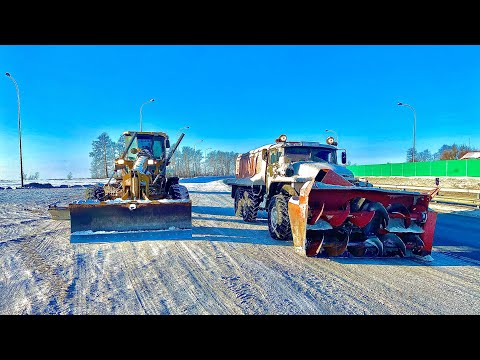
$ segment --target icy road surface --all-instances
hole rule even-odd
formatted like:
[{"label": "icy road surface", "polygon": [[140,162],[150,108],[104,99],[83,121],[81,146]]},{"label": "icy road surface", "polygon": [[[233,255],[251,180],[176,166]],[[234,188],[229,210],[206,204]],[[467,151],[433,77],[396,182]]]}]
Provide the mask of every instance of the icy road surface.
[{"label": "icy road surface", "polygon": [[[85,189],[17,189],[0,191],[0,314],[480,314],[480,262],[464,256],[455,256],[455,252],[447,246],[434,247],[432,264],[405,259],[335,259],[305,258],[294,253],[291,242],[281,242],[271,239],[268,233],[265,212],[261,212],[257,222],[248,224],[235,217],[228,187],[221,180],[202,178],[182,181],[190,191],[193,202],[193,238],[188,240],[131,242],[107,244],[69,244],[69,222],[51,220],[46,205],[57,200],[72,201],[83,197]],[[452,215],[464,222],[480,220]]]}]

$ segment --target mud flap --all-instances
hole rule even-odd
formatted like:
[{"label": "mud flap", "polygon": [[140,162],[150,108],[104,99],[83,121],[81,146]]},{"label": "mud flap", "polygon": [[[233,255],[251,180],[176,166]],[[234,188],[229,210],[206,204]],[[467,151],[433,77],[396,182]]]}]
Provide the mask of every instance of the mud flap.
[{"label": "mud flap", "polygon": [[192,237],[191,204],[191,199],[184,200],[156,200],[148,202],[131,201],[121,202],[95,202],[89,201],[69,204],[71,228],[70,243],[77,243],[131,241],[176,239],[183,239]]}]

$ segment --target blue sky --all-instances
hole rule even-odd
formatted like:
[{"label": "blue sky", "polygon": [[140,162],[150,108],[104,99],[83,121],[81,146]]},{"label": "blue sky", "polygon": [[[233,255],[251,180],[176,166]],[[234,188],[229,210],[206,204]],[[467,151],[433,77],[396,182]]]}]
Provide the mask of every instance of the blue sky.
[{"label": "blue sky", "polygon": [[208,148],[241,153],[272,142],[282,132],[291,140],[325,141],[327,128],[335,131],[339,138],[339,147],[347,148],[349,160],[356,164],[402,162],[413,141],[413,110],[396,105],[400,101],[415,107],[417,117],[416,140],[417,151],[428,149],[435,153],[442,144],[462,143],[480,148],[480,46],[440,45],[227,45],[145,45],[1,45],[0,50],[0,68],[3,79],[0,83],[0,132],[2,139],[0,150],[0,179],[19,179],[19,153],[16,91],[13,82],[3,74],[10,71],[20,88],[23,163],[24,172],[30,174],[38,171],[41,178],[65,178],[71,170],[74,177],[89,177],[91,143],[104,131],[116,140],[124,130],[139,130],[140,105],[153,97],[156,102],[143,106],[143,131],[166,131],[174,141],[180,127],[189,126],[182,144],[204,150]]}]

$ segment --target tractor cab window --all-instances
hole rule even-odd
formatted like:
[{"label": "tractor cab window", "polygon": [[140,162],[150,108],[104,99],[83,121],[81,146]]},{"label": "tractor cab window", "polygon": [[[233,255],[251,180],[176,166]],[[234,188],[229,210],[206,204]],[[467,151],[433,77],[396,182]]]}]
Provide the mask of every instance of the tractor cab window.
[{"label": "tractor cab window", "polygon": [[154,157],[158,159],[163,157],[164,155],[164,146],[165,140],[163,137],[159,136],[155,137],[154,136],[153,145],[153,153]]},{"label": "tractor cab window", "polygon": [[326,149],[317,147],[292,147],[285,147],[285,156],[292,162],[302,161],[325,162],[332,163],[336,163],[336,153],[330,149]]},{"label": "tractor cab window", "polygon": [[139,149],[143,149],[153,152],[153,142],[151,137],[146,138],[141,136],[137,136],[137,146]]},{"label": "tractor cab window", "polygon": [[[153,136],[138,135],[133,141],[131,145],[127,154],[127,158],[134,161],[137,157],[137,155],[130,152],[132,148],[142,149],[146,149],[152,153],[155,158],[159,159],[164,156],[164,145],[165,139],[161,136]],[[126,146],[130,142],[131,138],[130,136],[125,136]]]}]

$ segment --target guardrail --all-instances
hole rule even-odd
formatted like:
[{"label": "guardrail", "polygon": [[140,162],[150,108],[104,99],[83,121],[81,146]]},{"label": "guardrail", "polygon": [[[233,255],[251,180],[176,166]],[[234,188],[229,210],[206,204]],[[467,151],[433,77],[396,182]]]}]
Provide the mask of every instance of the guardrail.
[{"label": "guardrail", "polygon": [[[431,201],[432,202],[464,206],[475,207],[480,209],[480,190],[469,189],[465,189],[445,188],[440,187],[440,191],[438,193]],[[388,188],[408,190],[416,190],[428,192],[434,189],[434,187],[408,186],[395,185],[379,184],[374,186],[381,188]],[[473,197],[468,198],[460,196],[444,195],[442,193],[447,193],[464,194],[473,195]]]}]

